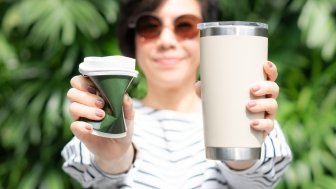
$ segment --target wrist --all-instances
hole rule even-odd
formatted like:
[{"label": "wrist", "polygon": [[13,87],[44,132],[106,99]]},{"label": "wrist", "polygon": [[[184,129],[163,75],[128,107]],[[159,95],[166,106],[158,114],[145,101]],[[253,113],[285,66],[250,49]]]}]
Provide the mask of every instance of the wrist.
[{"label": "wrist", "polygon": [[94,157],[94,160],[97,167],[98,165],[98,168],[106,173],[111,175],[115,175],[125,173],[129,170],[132,165],[135,158],[135,149],[133,146],[133,144],[131,144],[125,154],[124,154],[117,159],[111,160],[105,160],[98,157]]}]

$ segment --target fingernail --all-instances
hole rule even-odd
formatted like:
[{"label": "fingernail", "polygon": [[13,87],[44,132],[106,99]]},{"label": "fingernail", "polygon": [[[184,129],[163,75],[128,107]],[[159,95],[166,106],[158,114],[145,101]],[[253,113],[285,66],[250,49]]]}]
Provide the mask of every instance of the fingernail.
[{"label": "fingernail", "polygon": [[96,94],[97,92],[96,88],[93,86],[89,85],[87,88],[88,92],[92,94]]},{"label": "fingernail", "polygon": [[104,111],[99,109],[100,110],[96,110],[95,113],[95,115],[99,117],[104,117],[105,112]]},{"label": "fingernail", "polygon": [[92,130],[92,125],[88,124],[86,124],[85,127],[87,130]]},{"label": "fingernail", "polygon": [[259,125],[259,121],[255,120],[251,122],[251,126],[255,126]]},{"label": "fingernail", "polygon": [[100,99],[97,99],[95,103],[95,105],[99,108],[103,108],[104,106],[104,102],[105,104],[104,100]]},{"label": "fingernail", "polygon": [[273,66],[272,62],[268,61],[268,65],[271,69]]},{"label": "fingernail", "polygon": [[256,102],[254,101],[249,101],[248,104],[249,108],[250,107],[256,106]]}]

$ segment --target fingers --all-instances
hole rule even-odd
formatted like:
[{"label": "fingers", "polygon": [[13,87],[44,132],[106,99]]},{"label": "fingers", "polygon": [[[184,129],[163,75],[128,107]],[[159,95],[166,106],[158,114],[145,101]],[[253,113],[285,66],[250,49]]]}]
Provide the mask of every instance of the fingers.
[{"label": "fingers", "polygon": [[274,81],[275,81],[278,75],[277,69],[275,65],[276,64],[274,64],[270,61],[266,62],[263,66],[264,70],[265,74],[266,72],[267,80]]},{"label": "fingers", "polygon": [[105,111],[101,110],[104,106],[104,100],[100,97],[96,95],[94,95],[90,93],[81,91],[75,88],[72,88],[68,91],[67,96],[70,102],[69,109],[70,114],[74,121],[79,119],[79,117],[83,117],[95,120],[99,120],[103,118],[105,115]]},{"label": "fingers", "polygon": [[195,89],[195,91],[199,98],[200,97],[201,99],[201,81],[197,81],[194,85]]},{"label": "fingers", "polygon": [[82,141],[86,141],[88,137],[89,135],[90,137],[92,130],[92,126],[89,124],[85,122],[81,121],[75,121],[74,123],[73,121],[70,127],[70,128],[72,132],[78,139]]},{"label": "fingers", "polygon": [[[79,75],[76,76],[74,76],[70,81],[70,83],[72,87],[82,91],[85,91],[90,92],[90,90],[95,90],[93,86],[95,85],[91,82],[91,80],[86,77]],[[95,94],[95,91],[91,91],[92,94]]]},{"label": "fingers", "polygon": [[265,98],[267,99],[262,99],[252,100],[248,102],[247,106],[248,110],[255,113],[262,112],[266,112],[266,114],[269,118],[274,119],[276,111],[277,111],[278,105],[276,100],[272,98]]},{"label": "fingers", "polygon": [[76,102],[84,105],[93,107],[102,108],[104,107],[104,101],[100,96],[83,91],[76,88],[72,88],[68,90],[67,96],[71,103],[72,102]]},{"label": "fingers", "polygon": [[[97,90],[94,86],[92,82],[88,79],[82,76],[75,76],[70,81],[72,88],[68,91],[67,96],[70,102],[69,111],[72,117],[75,121],[72,122],[70,128],[72,132],[78,139],[82,141],[85,145],[96,157],[100,157],[103,159],[115,159],[120,157],[120,154],[124,154],[125,150],[129,149],[132,140],[133,128],[134,111],[133,110],[132,100],[126,95],[123,100],[124,115],[127,128],[127,137],[115,139],[106,138],[98,136],[92,134],[93,127],[88,123],[84,121],[76,121],[80,118],[86,118],[90,120],[94,120],[98,121],[103,119],[105,117],[105,113],[102,109],[104,106],[104,100],[97,94]],[[100,148],[104,145],[104,149]]]},{"label": "fingers", "polygon": [[81,117],[83,117],[94,120],[101,120],[105,115],[105,111],[101,110],[104,106],[104,101],[100,96],[96,95],[97,91],[92,83],[89,79],[82,76],[75,76],[70,80],[71,86],[74,88],[69,89],[68,93],[67,94],[68,99],[70,102],[69,110],[70,114],[73,119],[73,120],[77,120]]},{"label": "fingers", "polygon": [[105,112],[101,109],[84,105],[76,102],[72,102],[69,107],[69,110],[71,115],[74,120],[78,120],[80,117],[87,118],[91,120],[100,120],[104,118],[105,116]]},{"label": "fingers", "polygon": [[[108,148],[110,144],[109,145],[109,141],[112,141],[108,138],[105,138],[98,136],[92,134],[93,127],[88,123],[81,121],[76,121],[71,124],[70,128],[72,132],[79,140],[83,142],[88,149],[96,156],[96,155],[100,155],[107,151],[108,152],[112,152],[109,150],[105,150],[107,149],[102,150],[101,146],[104,145],[104,147]],[[104,155],[107,157],[111,154],[107,154],[109,155]]]},{"label": "fingers", "polygon": [[259,119],[251,121],[251,127],[255,129],[256,130],[264,132],[265,134],[266,135],[272,131],[274,127],[274,120],[272,119],[268,119],[269,118],[265,119]]},{"label": "fingers", "polygon": [[276,66],[272,62],[268,61],[268,62],[264,64],[263,68],[265,73],[267,77],[267,81],[263,81],[258,83],[251,87],[251,94],[256,97],[267,97],[249,101],[247,105],[247,109],[252,112],[256,113],[261,112],[265,112],[265,119],[257,119],[251,121],[251,127],[259,131],[264,131],[265,136],[274,129],[274,120],[278,107],[276,99],[279,94],[279,86],[274,82],[277,78],[278,74]]},{"label": "fingers", "polygon": [[279,93],[279,86],[273,81],[262,81],[256,84],[251,87],[251,91],[252,95],[256,96],[257,97],[261,97],[265,96],[269,98],[277,98]]}]

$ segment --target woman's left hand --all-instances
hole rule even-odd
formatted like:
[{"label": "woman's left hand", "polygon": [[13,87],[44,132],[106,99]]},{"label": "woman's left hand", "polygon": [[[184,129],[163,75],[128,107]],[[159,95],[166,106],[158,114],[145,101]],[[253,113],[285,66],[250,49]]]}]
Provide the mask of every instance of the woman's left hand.
[{"label": "woman's left hand", "polygon": [[264,137],[266,137],[268,133],[272,131],[274,127],[274,121],[278,107],[276,99],[279,93],[279,86],[275,82],[278,75],[277,68],[272,62],[269,61],[262,66],[266,75],[267,80],[259,82],[253,85],[250,90],[252,95],[256,97],[266,97],[264,98],[259,98],[254,100],[250,100],[247,104],[247,109],[250,111],[255,113],[260,112],[265,112],[265,118],[263,119],[251,120],[251,127],[259,131],[264,131]]}]

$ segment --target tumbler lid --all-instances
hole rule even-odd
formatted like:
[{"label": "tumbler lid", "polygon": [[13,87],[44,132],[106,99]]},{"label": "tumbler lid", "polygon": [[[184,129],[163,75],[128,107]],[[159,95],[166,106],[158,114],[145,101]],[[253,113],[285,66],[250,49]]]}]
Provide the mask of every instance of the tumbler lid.
[{"label": "tumbler lid", "polygon": [[268,25],[264,23],[258,22],[235,21],[234,21],[222,21],[218,22],[210,22],[200,23],[196,26],[201,30],[201,37],[209,36],[224,35],[239,35],[258,36],[267,37],[268,35]]},{"label": "tumbler lid", "polygon": [[136,77],[138,73],[135,69],[135,59],[123,56],[117,55],[117,56],[95,57],[85,57],[83,62],[79,64],[79,72],[84,75],[90,76],[103,75],[127,75]]}]

